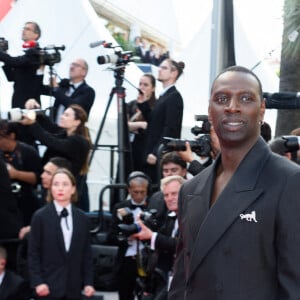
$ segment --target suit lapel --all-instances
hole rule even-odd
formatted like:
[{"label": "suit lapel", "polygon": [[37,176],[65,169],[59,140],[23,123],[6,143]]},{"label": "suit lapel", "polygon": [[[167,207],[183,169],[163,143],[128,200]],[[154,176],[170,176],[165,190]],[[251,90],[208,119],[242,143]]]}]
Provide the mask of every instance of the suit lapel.
[{"label": "suit lapel", "polygon": [[[242,162],[233,176],[215,203],[210,209],[200,226],[196,238],[191,254],[190,264],[188,267],[189,276],[191,276],[210,250],[234,222],[239,219],[240,214],[244,212],[250,205],[256,201],[263,192],[263,189],[254,189],[265,162],[270,155],[270,151],[267,146],[263,141],[259,140],[255,146],[250,151]],[[201,192],[203,200],[201,201],[205,204],[205,200],[208,206],[210,199],[210,194],[212,183],[212,177],[210,177],[209,184],[204,186]],[[264,153],[263,158],[258,159],[256,153]],[[189,212],[196,209],[195,204],[188,208]],[[199,219],[197,222],[194,216],[193,224],[199,224]],[[197,207],[199,217],[199,206],[198,209]]]},{"label": "suit lapel", "polygon": [[72,204],[72,216],[73,228],[71,240],[69,251],[70,253],[72,250],[72,249],[76,243],[76,237],[80,236],[79,235],[79,232],[78,232],[80,229],[78,225],[77,210],[75,209],[74,208]]}]

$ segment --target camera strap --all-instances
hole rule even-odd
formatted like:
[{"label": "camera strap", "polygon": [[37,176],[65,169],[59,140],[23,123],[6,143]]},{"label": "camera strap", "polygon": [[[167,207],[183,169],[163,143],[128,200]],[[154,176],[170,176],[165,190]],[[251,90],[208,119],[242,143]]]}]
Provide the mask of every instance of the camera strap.
[{"label": "camera strap", "polygon": [[138,276],[142,277],[146,277],[147,275],[145,270],[143,266],[143,260],[139,245],[140,245],[140,240],[137,239],[137,252],[136,256],[137,270]]}]

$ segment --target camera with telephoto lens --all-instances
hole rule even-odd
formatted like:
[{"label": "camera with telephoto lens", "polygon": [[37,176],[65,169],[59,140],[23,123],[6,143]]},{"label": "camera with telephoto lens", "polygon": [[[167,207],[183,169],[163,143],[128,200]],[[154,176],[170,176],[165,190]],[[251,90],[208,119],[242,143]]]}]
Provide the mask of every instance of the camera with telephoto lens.
[{"label": "camera with telephoto lens", "polygon": [[44,115],[46,114],[46,110],[38,109],[25,109],[17,108],[13,108],[7,113],[7,117],[8,121],[17,122],[23,119],[24,117],[25,116],[32,120],[35,120],[38,114],[39,115]]},{"label": "camera with telephoto lens", "polygon": [[1,37],[0,38],[0,51],[7,51],[8,49],[8,42],[5,38]]},{"label": "camera with telephoto lens", "polygon": [[41,65],[45,65],[52,66],[56,63],[59,63],[61,60],[61,52],[60,54],[59,50],[65,50],[65,46],[64,45],[60,46],[57,46],[52,45],[42,48],[40,48],[39,56],[40,62]]},{"label": "camera with telephoto lens", "polygon": [[110,63],[114,64],[117,66],[125,65],[126,64],[132,61],[133,53],[132,51],[115,51],[113,54],[98,56],[97,61],[99,65]]},{"label": "camera with telephoto lens", "polygon": [[191,130],[192,133],[197,136],[194,140],[186,140],[178,139],[167,137],[163,137],[164,150],[168,151],[186,151],[186,142],[189,142],[192,151],[196,153],[199,156],[209,157],[212,150],[210,134],[210,124],[208,120],[208,115],[195,115],[196,121],[202,121],[202,127],[194,126]]},{"label": "camera with telephoto lens", "polygon": [[[118,235],[119,240],[123,240],[133,234],[138,233],[141,229],[140,225],[136,223],[135,224],[134,216],[133,212],[127,207],[123,207],[125,208],[119,208],[117,211],[117,215],[121,222],[118,226],[119,232],[119,237]],[[157,210],[155,209],[151,209],[148,211],[142,211],[140,214],[140,218],[146,226],[152,229],[156,228],[157,224]]]}]

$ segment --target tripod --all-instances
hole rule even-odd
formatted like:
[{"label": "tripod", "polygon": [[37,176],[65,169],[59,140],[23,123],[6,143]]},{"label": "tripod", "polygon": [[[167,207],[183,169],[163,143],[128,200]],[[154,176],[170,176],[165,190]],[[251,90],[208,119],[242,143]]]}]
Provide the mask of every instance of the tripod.
[{"label": "tripod", "polygon": [[[132,161],[131,157],[125,157],[126,153],[131,154],[127,121],[125,105],[125,89],[122,85],[124,80],[125,65],[123,64],[114,68],[115,85],[112,89],[110,93],[108,102],[98,131],[90,157],[89,164],[90,165],[94,156],[106,119],[108,111],[112,101],[114,95],[116,94],[117,96],[118,122],[117,121],[118,137],[118,151],[119,155],[118,170],[118,183],[126,183],[126,169],[131,172],[132,168]],[[119,189],[119,195],[120,199],[125,199],[126,193],[125,189]]]}]

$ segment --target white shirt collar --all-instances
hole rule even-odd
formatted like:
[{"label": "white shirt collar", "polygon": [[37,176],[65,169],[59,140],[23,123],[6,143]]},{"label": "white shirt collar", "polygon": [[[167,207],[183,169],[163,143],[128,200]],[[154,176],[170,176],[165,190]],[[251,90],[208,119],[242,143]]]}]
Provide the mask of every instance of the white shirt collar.
[{"label": "white shirt collar", "polygon": [[55,199],[53,202],[56,210],[59,215],[63,209],[64,208],[66,208],[69,214],[71,214],[71,203],[70,203],[66,206],[64,207],[59,204]]},{"label": "white shirt collar", "polygon": [[172,87],[176,85],[174,84],[172,84],[163,89],[161,93],[160,92],[160,96],[162,96]]},{"label": "white shirt collar", "polygon": [[76,89],[84,82],[82,81],[75,83],[74,83],[70,81],[70,85],[71,83],[74,87]]}]

